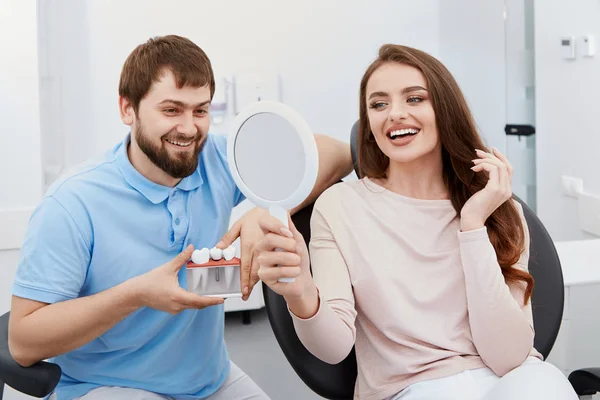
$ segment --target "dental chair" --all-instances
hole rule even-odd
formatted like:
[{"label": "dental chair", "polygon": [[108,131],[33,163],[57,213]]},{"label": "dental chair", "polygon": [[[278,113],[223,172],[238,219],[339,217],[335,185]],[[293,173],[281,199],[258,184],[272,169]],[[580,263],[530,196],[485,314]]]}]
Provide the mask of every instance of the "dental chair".
[{"label": "dental chair", "polygon": [[[284,299],[263,284],[263,291],[266,308],[271,326],[280,347],[291,366],[308,387],[323,398],[339,400],[352,399],[357,375],[356,357],[354,350],[341,363],[334,365],[327,364],[311,354],[298,339]],[[532,298],[533,314],[536,333],[534,343],[535,348],[546,358],[551,351],[559,331],[563,312],[564,294],[563,279],[560,262],[552,240],[542,223],[530,208],[515,196],[515,198],[523,207],[531,238],[530,249],[529,270],[535,280],[535,287]],[[590,368],[574,371],[569,376],[569,380],[581,399],[591,400],[593,394],[600,392],[600,368]],[[295,214],[292,219],[297,228],[304,238],[308,247],[310,239],[310,221],[313,205],[309,205]],[[357,122],[351,130],[351,142],[352,156],[357,173]]]}]

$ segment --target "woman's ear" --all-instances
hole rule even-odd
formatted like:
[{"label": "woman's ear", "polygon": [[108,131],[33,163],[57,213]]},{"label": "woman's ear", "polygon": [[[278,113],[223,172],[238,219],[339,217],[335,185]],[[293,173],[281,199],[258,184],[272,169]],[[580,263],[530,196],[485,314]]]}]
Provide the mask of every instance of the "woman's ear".
[{"label": "woman's ear", "polygon": [[124,124],[131,126],[135,120],[135,112],[132,103],[126,98],[120,95],[119,100],[119,107],[121,119]]}]

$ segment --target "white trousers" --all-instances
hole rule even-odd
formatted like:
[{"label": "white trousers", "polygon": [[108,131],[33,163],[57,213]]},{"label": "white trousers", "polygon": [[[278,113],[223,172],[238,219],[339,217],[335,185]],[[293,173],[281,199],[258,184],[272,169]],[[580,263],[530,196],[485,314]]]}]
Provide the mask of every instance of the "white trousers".
[{"label": "white trousers", "polygon": [[498,377],[490,368],[482,368],[464,371],[451,376],[415,383],[388,400],[534,400],[578,400],[577,396],[565,375],[553,365],[530,356],[523,364],[502,377]]},{"label": "white trousers", "polygon": [[[246,373],[231,361],[231,369],[228,377],[220,389],[215,393],[205,400],[271,400]],[[80,397],[74,400],[103,400],[107,399],[114,400],[173,400],[172,397],[162,395],[138,389],[120,387],[104,386],[95,389]],[[52,395],[49,400],[54,400],[56,395]]]}]

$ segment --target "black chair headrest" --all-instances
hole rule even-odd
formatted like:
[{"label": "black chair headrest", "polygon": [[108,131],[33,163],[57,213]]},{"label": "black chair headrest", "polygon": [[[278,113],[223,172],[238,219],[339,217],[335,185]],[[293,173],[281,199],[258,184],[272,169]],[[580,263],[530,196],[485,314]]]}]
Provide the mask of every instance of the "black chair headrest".
[{"label": "black chair headrest", "polygon": [[355,172],[357,176],[359,176],[358,163],[358,127],[359,121],[357,120],[353,125],[351,129],[351,137],[350,141],[351,153],[352,158]]}]

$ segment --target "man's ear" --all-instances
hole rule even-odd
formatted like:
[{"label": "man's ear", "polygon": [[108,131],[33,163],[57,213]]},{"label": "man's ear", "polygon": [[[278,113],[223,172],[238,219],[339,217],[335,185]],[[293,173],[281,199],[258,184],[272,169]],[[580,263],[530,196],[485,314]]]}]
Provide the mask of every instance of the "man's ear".
[{"label": "man's ear", "polygon": [[131,126],[135,120],[135,112],[132,103],[126,98],[120,95],[119,100],[119,107],[121,119],[124,124]]}]

